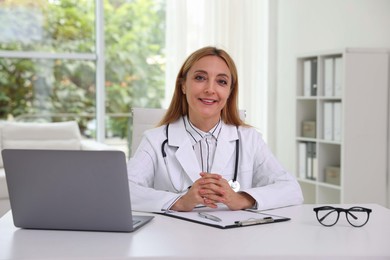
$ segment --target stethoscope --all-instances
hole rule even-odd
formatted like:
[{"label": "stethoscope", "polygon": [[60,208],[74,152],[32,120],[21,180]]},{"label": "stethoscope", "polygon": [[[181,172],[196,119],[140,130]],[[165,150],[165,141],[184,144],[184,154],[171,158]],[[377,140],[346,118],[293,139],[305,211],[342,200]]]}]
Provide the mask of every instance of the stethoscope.
[{"label": "stethoscope", "polygon": [[[233,179],[229,180],[228,182],[231,188],[237,193],[240,189],[240,185],[238,181],[237,180],[238,171],[239,151],[239,140],[238,138],[235,142],[236,144],[235,161],[234,174]],[[166,140],[163,141],[161,147],[161,151],[165,164],[167,168],[168,175],[172,184],[174,188],[177,192],[181,192],[183,190],[178,190],[173,183],[172,179],[166,159],[167,155],[165,151],[165,146],[168,142],[168,132],[169,124],[167,124],[166,129]]]}]

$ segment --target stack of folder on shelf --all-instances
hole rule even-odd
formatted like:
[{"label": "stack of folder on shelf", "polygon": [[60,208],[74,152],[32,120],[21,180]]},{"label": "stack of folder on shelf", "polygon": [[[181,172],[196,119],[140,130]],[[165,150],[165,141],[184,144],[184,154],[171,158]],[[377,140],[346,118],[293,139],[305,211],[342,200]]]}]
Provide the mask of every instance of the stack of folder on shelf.
[{"label": "stack of folder on shelf", "polygon": [[342,95],[342,57],[330,57],[324,59],[324,96],[329,97],[341,97]]},{"label": "stack of folder on shelf", "polygon": [[324,114],[323,119],[324,117],[323,126],[323,139],[329,141],[341,141],[342,137],[342,105],[340,101],[334,102],[326,101],[328,102],[324,102]]}]

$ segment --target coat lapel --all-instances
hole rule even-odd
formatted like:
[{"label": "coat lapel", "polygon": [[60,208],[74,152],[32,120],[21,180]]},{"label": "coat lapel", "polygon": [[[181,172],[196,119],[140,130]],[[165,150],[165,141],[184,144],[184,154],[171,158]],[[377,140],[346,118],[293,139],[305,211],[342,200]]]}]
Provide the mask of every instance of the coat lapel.
[{"label": "coat lapel", "polygon": [[[182,118],[169,125],[169,138],[168,145],[178,147],[178,148],[175,154],[177,160],[188,176],[193,182],[200,178],[201,169],[190,140],[184,126],[183,120]],[[222,174],[222,172],[233,157],[236,147],[235,141],[239,138],[238,137],[236,126],[228,125],[222,123],[222,129],[219,136],[214,159],[211,171],[213,173],[217,173]]]},{"label": "coat lapel", "polygon": [[190,140],[184,126],[183,119],[181,118],[169,126],[169,134],[168,132],[169,138],[168,145],[178,147],[178,148],[175,154],[176,158],[183,169],[190,179],[194,182],[200,178],[201,169],[199,163],[197,159]]},{"label": "coat lapel", "polygon": [[227,125],[223,123],[221,132],[219,136],[214,159],[212,167],[212,172],[222,174],[222,172],[233,157],[233,153],[235,152],[236,146],[236,142],[235,142],[238,138],[236,127],[231,125]]}]

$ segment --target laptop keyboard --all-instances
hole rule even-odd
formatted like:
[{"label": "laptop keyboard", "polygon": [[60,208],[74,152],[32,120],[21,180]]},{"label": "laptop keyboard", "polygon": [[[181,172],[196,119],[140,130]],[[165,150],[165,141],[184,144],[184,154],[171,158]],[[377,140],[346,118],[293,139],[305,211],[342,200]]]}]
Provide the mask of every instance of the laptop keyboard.
[{"label": "laptop keyboard", "polygon": [[141,222],[140,220],[133,220],[132,223],[133,221],[133,226]]}]

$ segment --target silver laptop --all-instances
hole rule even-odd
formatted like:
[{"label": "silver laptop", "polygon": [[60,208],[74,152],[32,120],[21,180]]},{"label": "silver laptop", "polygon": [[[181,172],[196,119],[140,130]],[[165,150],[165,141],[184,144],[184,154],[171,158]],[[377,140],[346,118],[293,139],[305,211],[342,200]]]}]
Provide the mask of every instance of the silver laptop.
[{"label": "silver laptop", "polygon": [[154,216],[136,216],[132,214],[127,173],[126,157],[122,151],[41,150],[4,149],[2,153],[14,224],[16,227],[34,229],[79,230],[99,231],[132,232],[150,221]]}]

